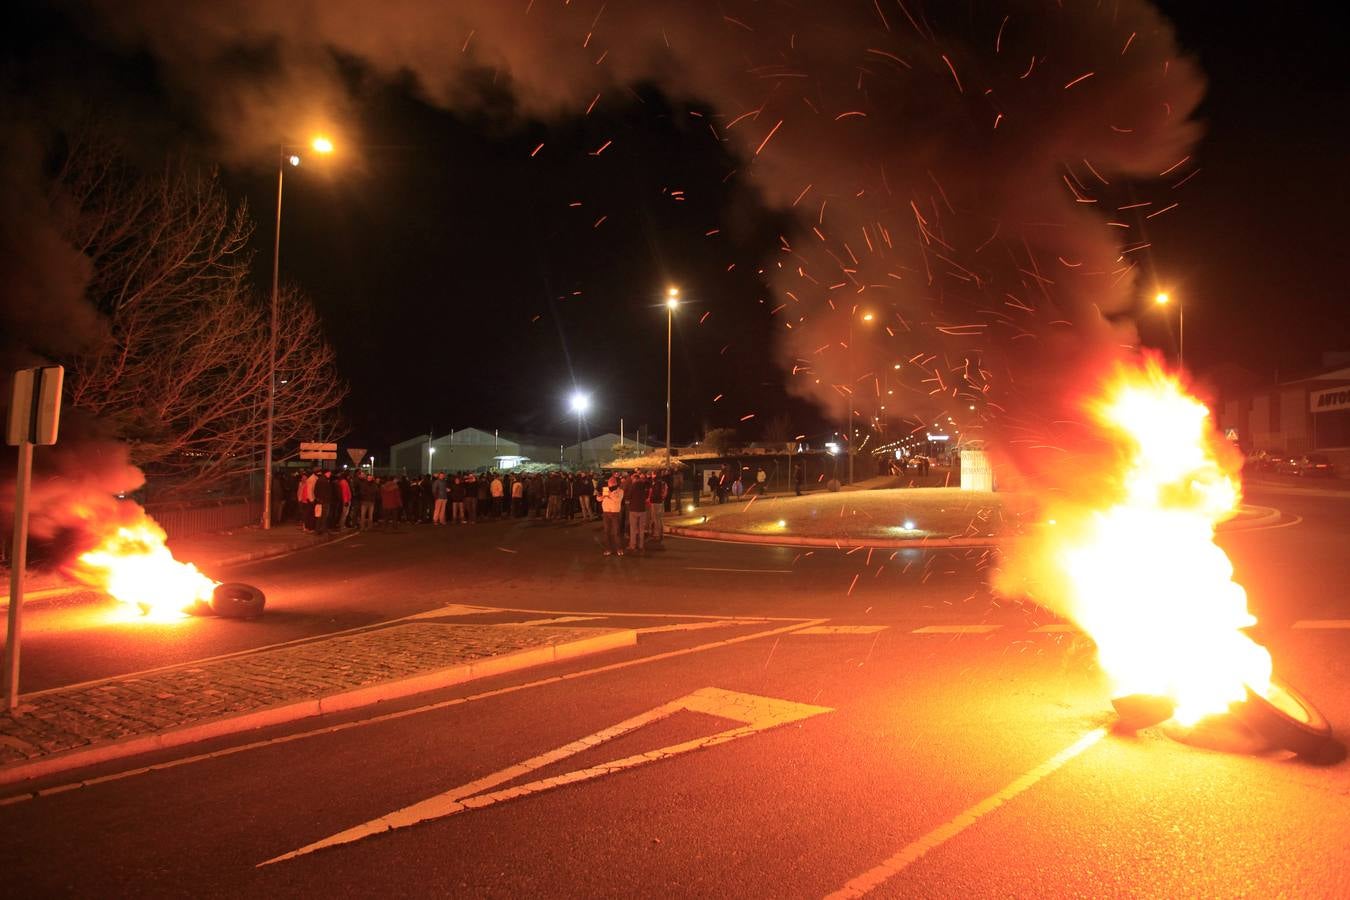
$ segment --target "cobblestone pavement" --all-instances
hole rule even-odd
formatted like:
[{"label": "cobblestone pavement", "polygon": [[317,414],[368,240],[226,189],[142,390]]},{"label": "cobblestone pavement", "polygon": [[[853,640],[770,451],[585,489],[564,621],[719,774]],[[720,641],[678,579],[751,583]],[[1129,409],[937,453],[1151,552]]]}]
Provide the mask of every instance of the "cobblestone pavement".
[{"label": "cobblestone pavement", "polygon": [[47,691],[23,697],[17,714],[0,714],[0,768],[91,745],[146,735],[295,702],[313,700],[525,650],[575,641],[601,633],[601,629],[417,622],[391,626],[289,646]]}]

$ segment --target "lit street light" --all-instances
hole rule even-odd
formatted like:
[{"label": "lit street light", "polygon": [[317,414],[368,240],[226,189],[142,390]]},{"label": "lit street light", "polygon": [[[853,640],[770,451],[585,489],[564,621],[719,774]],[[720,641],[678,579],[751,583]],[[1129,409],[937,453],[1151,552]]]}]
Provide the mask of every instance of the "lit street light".
[{"label": "lit street light", "polygon": [[[1178,368],[1184,368],[1184,306],[1180,300],[1177,301],[1178,317]],[[1159,292],[1155,297],[1155,303],[1159,306],[1167,306],[1171,301],[1169,294],[1165,292]]]},{"label": "lit street light", "polygon": [[666,465],[669,469],[671,462],[671,368],[673,313],[679,303],[679,288],[673,286],[668,288],[666,306],[668,314],[667,345],[667,381],[666,404],[665,446]]},{"label": "lit street light", "polygon": [[[302,157],[282,143],[279,148],[276,214],[274,238],[274,253],[271,292],[269,338],[269,359],[267,413],[265,438],[263,528],[267,530],[271,528],[272,504],[274,406],[277,383],[276,378],[277,324],[280,236],[285,165],[299,166]],[[311,143],[312,149],[321,154],[331,153],[334,148],[331,140],[324,136],[316,136]]]},{"label": "lit street light", "polygon": [[576,391],[570,399],[570,407],[577,415],[577,444],[578,448],[577,467],[579,471],[582,467],[583,456],[582,433],[582,424],[584,416],[590,405],[590,396]]}]

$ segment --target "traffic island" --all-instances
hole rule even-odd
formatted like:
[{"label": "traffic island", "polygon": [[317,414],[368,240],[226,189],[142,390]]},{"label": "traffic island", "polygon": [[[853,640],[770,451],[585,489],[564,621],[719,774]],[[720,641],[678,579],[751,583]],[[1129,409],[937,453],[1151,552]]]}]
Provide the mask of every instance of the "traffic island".
[{"label": "traffic island", "polygon": [[631,629],[462,624],[426,621],[401,623],[347,634],[23,695],[17,710],[0,716],[0,785],[8,785],[109,761],[324,714],[355,709],[500,674],[636,644],[637,632]]}]

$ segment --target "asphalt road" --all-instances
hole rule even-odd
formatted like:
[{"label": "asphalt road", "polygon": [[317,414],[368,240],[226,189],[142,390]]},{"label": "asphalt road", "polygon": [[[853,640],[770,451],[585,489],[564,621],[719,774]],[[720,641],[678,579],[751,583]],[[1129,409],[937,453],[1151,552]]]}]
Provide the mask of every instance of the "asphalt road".
[{"label": "asphalt road", "polygon": [[[1114,720],[1086,643],[1073,634],[1033,631],[1051,618],[1033,607],[996,602],[983,587],[986,551],[842,553],[668,540],[668,549],[643,558],[603,559],[591,526],[480,526],[375,534],[231,573],[266,587],[270,613],[258,622],[110,623],[86,607],[37,615],[25,642],[25,687],[57,685],[350,627],[452,604],[601,615],[596,625],[700,626],[645,634],[636,648],[464,686],[387,708],[250,735],[261,746],[0,807],[0,865],[21,895],[364,896],[819,896],[872,884],[878,896],[1350,896],[1343,860],[1350,826],[1350,765],[1196,749],[1151,730],[1133,738],[1103,730]],[[1349,629],[1293,627],[1311,620],[1347,619],[1349,499],[1254,486],[1248,499],[1286,512],[1280,525],[1223,536],[1278,666],[1342,730],[1350,729]],[[447,792],[431,820],[259,867],[263,863]],[[866,633],[788,634],[781,619],[881,627]],[[503,771],[584,738],[582,749]],[[688,616],[774,618],[740,625]],[[607,730],[635,717],[641,726],[607,740]]]}]

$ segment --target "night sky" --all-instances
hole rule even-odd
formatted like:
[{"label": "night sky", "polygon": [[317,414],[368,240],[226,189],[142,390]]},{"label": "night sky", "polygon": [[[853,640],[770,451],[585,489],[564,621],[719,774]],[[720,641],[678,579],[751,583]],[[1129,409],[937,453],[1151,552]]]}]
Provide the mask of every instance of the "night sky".
[{"label": "night sky", "polygon": [[[721,109],[684,74],[642,78],[594,91],[540,65],[523,100],[506,79],[476,70],[445,91],[427,82],[435,67],[420,56],[403,72],[390,69],[400,43],[353,39],[325,62],[345,96],[335,157],[287,170],[281,261],[282,280],[305,289],[321,311],[351,390],[346,409],[351,443],[379,448],[412,434],[470,426],[568,436],[576,424],[565,403],[574,386],[593,393],[592,431],[663,425],[665,381],[665,286],[678,285],[687,301],[675,317],[673,437],[694,440],[706,426],[736,426],[751,439],[773,418],[787,414],[792,433],[817,433],[838,421],[839,409],[810,402],[811,390],[785,390],[791,367],[779,342],[783,243],[810,239],[811,211],[785,212],[776,174],[753,176],[746,159],[767,128],[738,143],[713,136],[739,110]],[[1197,59],[1208,86],[1196,113],[1204,135],[1172,178],[1112,180],[1116,197],[1136,188],[1156,212],[1174,199],[1181,205],[1151,219],[1130,218],[1151,246],[1135,252],[1139,335],[1144,343],[1172,350],[1168,323],[1146,304],[1157,284],[1186,303],[1186,362],[1199,372],[1230,361],[1266,376],[1317,367],[1322,351],[1350,349],[1337,247],[1346,201],[1346,86],[1338,31],[1329,21],[1263,6],[1166,3],[1182,52]],[[167,151],[220,167],[227,186],[254,214],[258,289],[270,278],[276,154],[248,123],[286,117],[232,96],[238,84],[266,84],[278,110],[290,111],[303,89],[277,76],[267,43],[239,50],[193,81],[190,54],[176,49],[200,22],[171,26],[175,8],[153,3],[110,4],[20,2],[5,43],[7,94],[26,98],[51,123],[86,102],[126,128],[147,161]],[[968,28],[984,42],[1003,15],[997,4],[966,18],[929,3],[943,34]],[[900,123],[877,140],[921,143],[927,136]],[[887,5],[886,32],[910,29],[900,7]],[[739,3],[762,16],[794,5]],[[920,31],[927,29],[922,4],[910,4]],[[397,9],[437,10],[445,4],[402,4]],[[1014,11],[1053,8],[1055,4],[1019,3]],[[292,141],[309,137],[298,118]]]}]

